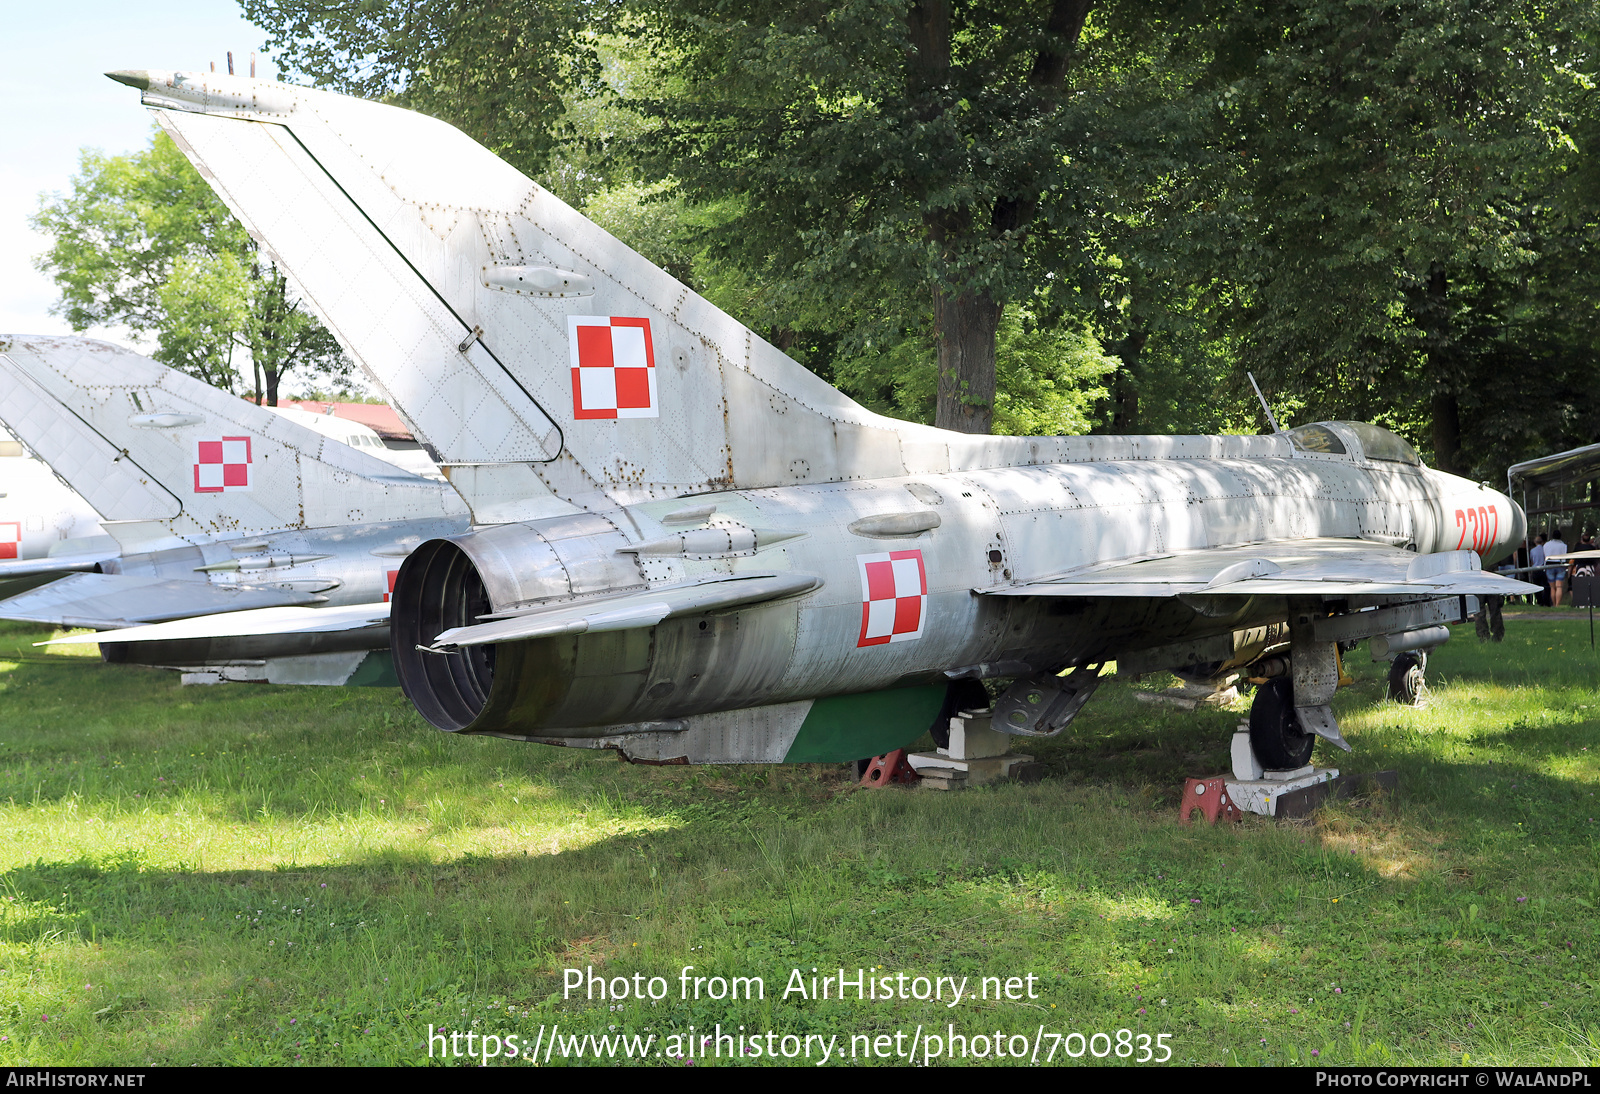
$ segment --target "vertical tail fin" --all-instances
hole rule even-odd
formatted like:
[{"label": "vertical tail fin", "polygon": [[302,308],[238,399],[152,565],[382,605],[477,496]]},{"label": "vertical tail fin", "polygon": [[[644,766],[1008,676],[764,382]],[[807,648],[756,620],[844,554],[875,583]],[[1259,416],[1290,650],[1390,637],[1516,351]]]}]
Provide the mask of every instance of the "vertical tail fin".
[{"label": "vertical tail fin", "polygon": [[81,338],[16,337],[0,339],[0,421],[38,454],[103,516],[110,531],[128,552],[290,528],[306,528],[461,514],[463,505],[448,485],[416,477],[266,410],[112,344]]},{"label": "vertical tail fin", "polygon": [[139,73],[145,103],[348,349],[433,446],[481,520],[534,515],[543,507],[598,494],[621,502],[734,487],[751,488],[1055,459],[1054,438],[975,437],[888,419],[865,410],[452,127],[424,115],[315,90],[205,74]]}]

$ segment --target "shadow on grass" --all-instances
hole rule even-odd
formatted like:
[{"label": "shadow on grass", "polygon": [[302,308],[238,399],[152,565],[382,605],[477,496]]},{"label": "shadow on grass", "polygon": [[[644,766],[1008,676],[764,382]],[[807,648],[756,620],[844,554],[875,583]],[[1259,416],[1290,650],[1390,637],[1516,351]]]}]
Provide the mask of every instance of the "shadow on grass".
[{"label": "shadow on grass", "polygon": [[[0,791],[13,826],[10,867],[0,874],[0,1017],[10,1031],[0,1059],[69,1063],[398,1063],[424,1060],[427,1024],[525,1030],[562,1020],[585,1032],[744,1025],[798,1032],[888,1032],[915,1027],[1169,1031],[1189,1062],[1340,1062],[1443,1061],[1503,1044],[1554,1062],[1560,1030],[1600,1026],[1575,953],[1592,949],[1593,840],[1558,824],[1532,832],[1506,794],[1568,802],[1592,783],[1553,772],[1555,732],[1578,747],[1600,742],[1589,722],[1440,736],[1383,713],[1375,667],[1356,666],[1357,686],[1340,695],[1342,717],[1365,718],[1363,762],[1402,770],[1400,799],[1329,810],[1313,824],[1178,829],[1171,805],[1183,775],[1222,771],[1237,712],[1175,713],[1141,705],[1114,681],[1064,737],[1034,747],[1058,778],[949,795],[918,791],[851,792],[846,768],[630,768],[604,756],[439,734],[421,723],[395,691],[176,686],[172,678],[119,666],[27,664],[0,675],[0,714],[10,729],[0,756]],[[965,978],[1038,976],[1039,998],[965,1003],[783,999],[795,969],[808,989],[812,967]],[[672,995],[657,1005],[559,998],[563,969],[596,966],[611,976],[662,976]],[[682,968],[699,975],[762,976],[767,996],[755,1002],[677,998]],[[262,832],[368,832],[371,838],[322,848],[322,866],[296,866],[294,854],[249,842]],[[231,868],[178,868],[183,825],[210,825],[236,841]],[[1383,841],[1401,844],[1419,868],[1386,874]],[[1461,680],[1491,670],[1438,660]]]},{"label": "shadow on grass", "polygon": [[[1124,808],[1121,792],[1056,784],[940,794],[892,790],[839,797],[798,820],[744,825],[706,816],[669,831],[617,836],[560,854],[468,855],[445,862],[392,850],[327,867],[203,872],[152,867],[140,855],[23,864],[1,874],[0,948],[18,992],[13,1015],[51,1014],[48,1036],[33,1023],[35,1051],[75,1062],[157,1056],[164,1062],[417,1062],[427,1024],[533,1032],[542,1022],[590,1032],[750,1026],[798,1032],[891,1031],[916,1025],[1031,1032],[1039,1024],[1173,1033],[1192,1062],[1303,1060],[1316,1047],[1328,1063],[1448,1058],[1453,1043],[1476,1049],[1467,1025],[1508,1038],[1556,1002],[1563,1020],[1591,1021],[1586,995],[1570,995],[1569,943],[1592,944],[1566,890],[1524,904],[1450,873],[1388,879],[1306,827],[1264,825],[1176,831],[1168,814]],[[841,1002],[782,997],[796,970],[808,989],[812,971],[879,969],[889,975],[1037,977],[1035,1000]],[[607,977],[662,977],[672,992],[663,1004],[560,998],[563,969],[595,966]],[[678,998],[684,967],[701,976],[761,976],[766,998],[753,1002]],[[1347,1022],[1366,1040],[1346,1045]]]}]

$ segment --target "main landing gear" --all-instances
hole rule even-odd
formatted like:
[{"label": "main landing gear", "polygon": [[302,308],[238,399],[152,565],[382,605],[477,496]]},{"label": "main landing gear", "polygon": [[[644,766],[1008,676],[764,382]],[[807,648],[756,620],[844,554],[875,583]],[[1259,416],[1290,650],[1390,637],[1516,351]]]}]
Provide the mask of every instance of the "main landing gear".
[{"label": "main landing gear", "polygon": [[1311,766],[1311,756],[1318,735],[1346,748],[1326,704],[1296,708],[1293,678],[1275,674],[1259,681],[1248,722],[1241,723],[1231,745],[1231,776],[1187,780],[1180,804],[1180,822],[1187,824],[1192,811],[1197,808],[1213,823],[1220,819],[1239,820],[1242,811],[1270,816],[1301,816],[1327,794],[1327,784],[1340,776],[1337,768]]},{"label": "main landing gear", "polygon": [[1250,744],[1261,766],[1267,770],[1290,770],[1302,767],[1309,763],[1317,736],[1302,727],[1294,706],[1291,680],[1280,677],[1268,680],[1259,686],[1250,711],[1249,726]]}]

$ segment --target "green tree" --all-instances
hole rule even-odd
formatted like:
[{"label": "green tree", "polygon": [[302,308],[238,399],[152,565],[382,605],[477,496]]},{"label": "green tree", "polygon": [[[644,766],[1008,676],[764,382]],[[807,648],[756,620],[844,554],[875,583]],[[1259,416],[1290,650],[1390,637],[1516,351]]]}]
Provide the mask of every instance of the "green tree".
[{"label": "green tree", "polygon": [[166,135],[157,131],[148,149],[120,157],[85,150],[70,194],[43,200],[31,223],[52,237],[52,245],[35,263],[54,278],[63,295],[55,310],[76,330],[116,324],[157,338],[156,360],[232,392],[241,385],[240,358],[248,360],[255,399],[276,406],[281,380],[293,370],[348,376],[351,367],[331,334],[300,306],[282,273],[263,258],[252,240]]},{"label": "green tree", "polygon": [[[1243,372],[1253,369],[1290,416],[1374,419],[1409,434],[1438,466],[1495,477],[1506,460],[1579,442],[1596,402],[1585,370],[1600,339],[1595,77],[1597,10],[1572,0],[1487,5],[1478,0],[1293,0],[1216,9],[1123,0],[852,0],[830,5],[759,0],[427,2],[402,8],[318,0],[244,0],[282,55],[313,77],[362,94],[381,93],[453,120],[830,381],[877,409],[959,428],[1049,428],[1028,409],[1038,400],[1104,389],[1097,427],[1120,431],[1211,431],[1265,427]],[[516,60],[532,42],[561,54],[529,66]],[[498,117],[523,119],[521,144],[496,128]],[[1067,429],[1078,409],[1045,416]]]},{"label": "green tree", "polygon": [[690,0],[654,8],[641,29],[659,78],[626,101],[658,123],[642,150],[644,163],[678,179],[688,193],[740,201],[718,249],[740,267],[765,274],[777,309],[797,314],[825,311],[843,299],[905,301],[924,313],[937,364],[936,425],[976,432],[989,432],[995,411],[997,341],[1008,304],[1030,309],[1051,327],[1067,305],[1057,300],[1094,277],[1102,220],[1117,203],[1111,192],[1130,160],[1147,162],[1149,148],[1169,139],[1150,69],[1132,61],[1167,40],[1159,11],[1122,22],[1114,10],[1090,26],[1091,0],[999,4],[941,0],[864,0],[826,5]]},{"label": "green tree", "polygon": [[[1440,469],[1466,472],[1478,464],[1472,438],[1498,432],[1480,393],[1510,359],[1536,353],[1549,364],[1550,339],[1535,330],[1555,317],[1551,258],[1571,245],[1576,224],[1557,215],[1552,190],[1572,167],[1570,85],[1591,62],[1573,36],[1594,14],[1582,5],[1518,2],[1485,6],[1472,0],[1289,0],[1242,13],[1219,29],[1214,55],[1249,59],[1218,75],[1209,198],[1228,209],[1233,261],[1214,272],[1228,306],[1212,312],[1215,324],[1233,337],[1240,364],[1305,399],[1308,414],[1379,420],[1413,435]],[[1578,306],[1594,282],[1583,278],[1565,303]],[[1583,333],[1566,326],[1587,352],[1597,331]],[[1508,339],[1522,348],[1507,358]]]},{"label": "green tree", "polygon": [[319,85],[367,98],[396,103],[449,121],[526,173],[538,175],[561,136],[570,93],[578,89],[591,97],[599,90],[600,62],[596,37],[613,23],[621,4],[599,0],[422,0],[401,4],[338,0],[240,0],[246,18],[269,31],[268,47],[283,70],[302,72]]},{"label": "green tree", "polygon": [[[852,0],[843,4],[722,3],[434,3],[388,8],[313,0],[243,0],[247,15],[271,31],[270,46],[286,64],[331,85],[412,105],[446,117],[535,176],[556,175],[556,191],[582,207],[588,194],[546,154],[575,121],[575,103],[609,83],[628,116],[648,123],[591,132],[579,161],[602,162],[610,183],[651,184],[670,178],[694,207],[716,209],[715,224],[690,249],[708,287],[742,285],[752,308],[730,310],[790,351],[928,346],[936,365],[935,421],[947,427],[988,432],[995,414],[996,343],[1009,303],[1054,329],[1066,307],[1051,298],[1077,291],[1100,215],[1093,194],[1120,170],[1129,149],[1169,139],[1141,43],[1180,38],[1144,7],[1085,36],[1091,0],[991,4],[952,0]],[[633,79],[607,79],[600,33],[615,30],[631,51]],[[497,126],[514,115],[531,135],[514,143]],[[545,49],[540,65],[522,65],[524,49]]]}]

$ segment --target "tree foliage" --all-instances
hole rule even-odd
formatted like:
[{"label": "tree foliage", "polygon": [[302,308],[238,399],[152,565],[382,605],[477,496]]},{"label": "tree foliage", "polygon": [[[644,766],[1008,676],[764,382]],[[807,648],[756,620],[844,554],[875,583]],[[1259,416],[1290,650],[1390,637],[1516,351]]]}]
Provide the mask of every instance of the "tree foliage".
[{"label": "tree foliage", "polygon": [[[760,275],[769,287],[769,306],[792,314],[829,313],[847,298],[929,340],[937,361],[936,424],[987,432],[995,409],[995,345],[1007,304],[1059,314],[1054,292],[1074,290],[1091,271],[1107,204],[1085,199],[1114,190],[1128,148],[1159,144],[1166,134],[1156,115],[1164,109],[1141,68],[1125,63],[1159,20],[1085,33],[1089,0],[997,4],[941,0],[855,0],[842,4],[696,1],[653,8],[641,29],[656,78],[624,101],[657,124],[635,152],[646,169],[673,176],[691,195],[738,202],[716,245],[721,258]],[[885,315],[882,301],[908,306]]]},{"label": "tree foliage", "polygon": [[[1587,16],[1578,6],[1525,3],[1484,5],[1465,0],[1290,0],[1229,21],[1222,34],[1251,41],[1250,62],[1216,88],[1217,165],[1208,187],[1237,210],[1230,224],[1237,259],[1215,278],[1230,287],[1236,306],[1215,316],[1236,337],[1239,362],[1305,397],[1309,413],[1383,420],[1412,434],[1445,470],[1468,470],[1478,453],[1461,451],[1464,437],[1497,434],[1478,395],[1509,362],[1504,351],[1508,335],[1533,348],[1532,330],[1514,330],[1537,306],[1538,284],[1557,244],[1554,187],[1571,166],[1571,64],[1583,61],[1572,36]],[[1592,346],[1595,329],[1579,336]]]},{"label": "tree foliage", "polygon": [[1575,0],[1487,5],[1478,0],[1298,0],[1207,8],[1185,0],[847,0],[833,4],[760,0],[549,0],[540,4],[434,0],[398,9],[315,0],[243,0],[287,62],[321,82],[426,108],[462,126],[826,378],[877,409],[965,429],[1187,431],[1265,428],[1243,373],[1255,371],[1288,417],[1373,419],[1409,435],[1437,466],[1491,478],[1523,456],[1591,441],[1598,401],[1588,366],[1599,341],[1600,114],[1593,84],[1600,12]]},{"label": "tree foliage", "polygon": [[[706,286],[740,284],[754,290],[754,309],[734,312],[803,358],[802,342],[850,354],[893,345],[903,358],[936,361],[935,418],[950,427],[987,431],[995,410],[995,346],[1008,303],[1055,324],[1060,308],[1039,297],[1050,265],[1076,265],[1087,229],[1082,202],[1060,202],[1063,141],[1092,138],[1107,100],[1128,95],[1120,77],[1114,94],[1098,84],[1115,66],[1088,67],[1067,87],[1088,0],[989,6],[940,0],[912,6],[881,0],[803,6],[748,3],[511,5],[442,3],[386,13],[311,0],[245,0],[247,14],[268,27],[285,61],[325,83],[429,108],[500,149],[508,146],[482,118],[459,73],[469,70],[522,101],[523,118],[553,152],[538,163],[532,135],[508,157],[579,205],[592,195],[600,217],[629,211],[588,183],[597,174],[647,191],[664,178],[696,208],[713,210],[697,239],[679,239],[672,272],[693,277],[697,265]],[[567,63],[524,72],[517,51],[530,40],[565,44]],[[508,54],[491,45],[514,10],[528,21]],[[592,82],[598,78],[618,107],[596,116]],[[638,227],[648,200],[617,220]],[[1115,140],[1098,140],[1103,161],[1115,161]],[[597,167],[590,179],[576,179],[572,161]],[[872,318],[865,326],[841,322],[841,312]],[[619,32],[608,39],[574,30]]]},{"label": "tree foliage", "polygon": [[76,330],[117,325],[157,338],[156,360],[231,392],[242,386],[241,363],[246,361],[255,398],[276,406],[281,378],[294,369],[348,376],[349,365],[331,334],[299,305],[282,273],[261,257],[256,245],[167,136],[157,131],[146,151],[118,157],[85,150],[70,194],[43,201],[31,223],[52,237],[52,245],[37,261],[38,268],[52,275],[63,295],[55,310]]},{"label": "tree foliage", "polygon": [[568,94],[578,90],[592,96],[600,90],[595,33],[605,29],[615,14],[613,4],[580,0],[419,0],[403,4],[338,0],[240,0],[246,18],[270,31],[268,47],[283,68],[306,73],[319,85],[367,98],[386,100],[446,119],[530,175],[537,174],[559,139]]}]

